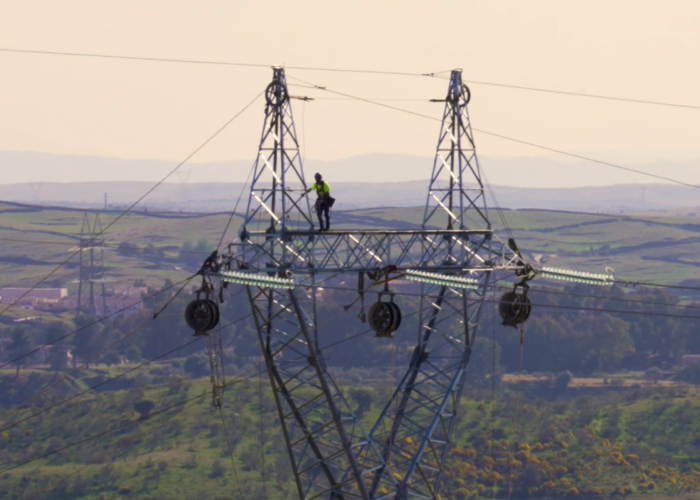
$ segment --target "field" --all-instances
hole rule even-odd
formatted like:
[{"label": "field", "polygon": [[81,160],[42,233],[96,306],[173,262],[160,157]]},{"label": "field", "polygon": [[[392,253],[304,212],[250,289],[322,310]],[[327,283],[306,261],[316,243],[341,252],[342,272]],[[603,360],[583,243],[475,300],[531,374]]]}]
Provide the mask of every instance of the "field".
[{"label": "field", "polygon": [[[619,383],[614,386],[619,387],[630,388],[637,387],[650,386],[665,387],[685,387],[689,385],[684,383],[670,380],[662,380],[658,381],[654,384],[634,378],[623,378],[619,377],[612,380],[619,380]],[[595,388],[602,389],[610,386],[610,379],[603,377],[574,377],[568,387],[573,389],[582,388]],[[547,382],[547,378],[543,376],[539,376],[524,374],[519,375],[515,374],[504,374],[502,380],[507,383],[516,384],[519,382],[524,384],[529,383],[543,383]]]},{"label": "field", "polygon": [[[626,216],[533,210],[507,210],[502,213],[520,248],[531,261],[556,267],[567,267],[594,272],[602,272],[611,267],[617,277],[628,280],[691,284],[700,282],[700,262],[696,249],[700,239],[700,224],[688,218]],[[209,248],[216,247],[229,218],[229,214],[199,214],[132,212],[118,219],[120,212],[100,213],[103,228],[112,224],[106,232],[106,243],[112,249],[104,253],[108,276],[115,286],[129,285],[139,278],[155,285],[166,279],[179,280],[196,268],[194,262],[205,259]],[[0,285],[5,286],[30,286],[50,272],[57,264],[65,261],[75,252],[85,211],[78,209],[46,208],[2,202],[0,209]],[[334,228],[415,228],[421,224],[423,208],[383,208],[337,212],[332,215]],[[60,285],[74,288],[77,271],[77,255],[47,280],[44,286]],[[196,242],[202,239],[208,240],[207,251],[191,251],[189,264],[183,263],[180,248],[186,240]],[[224,240],[231,241],[237,233],[240,218],[235,216]],[[116,251],[119,245],[141,249],[132,253]],[[496,228],[505,237],[499,217],[492,213]],[[91,224],[94,212],[89,212]]]}]

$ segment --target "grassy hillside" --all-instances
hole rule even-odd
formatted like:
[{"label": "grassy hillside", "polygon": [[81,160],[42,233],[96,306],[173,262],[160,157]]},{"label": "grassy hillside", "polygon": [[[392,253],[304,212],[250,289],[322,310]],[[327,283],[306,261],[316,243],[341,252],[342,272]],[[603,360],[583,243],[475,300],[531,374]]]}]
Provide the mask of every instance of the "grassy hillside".
[{"label": "grassy hillside", "polygon": [[[620,278],[635,280],[694,283],[700,281],[700,263],[696,250],[700,237],[700,224],[688,218],[620,216],[536,210],[504,211],[505,218],[521,248],[530,258],[554,266],[565,266],[600,272],[611,266]],[[183,263],[179,250],[184,241],[206,239],[212,248],[218,242],[228,219],[228,214],[187,214],[138,212],[127,214],[106,232],[107,244],[116,249],[121,244],[144,248],[151,245],[151,252],[142,251],[130,256],[116,250],[106,252],[105,257],[109,278],[119,285],[131,284],[138,277],[157,285],[167,278],[178,281],[195,265]],[[4,286],[26,286],[36,282],[51,270],[54,265],[65,260],[78,241],[84,210],[42,208],[5,203],[0,205],[0,282]],[[414,228],[420,224],[423,214],[422,208],[386,208],[335,212],[333,216],[334,228]],[[77,278],[77,256],[51,278],[47,285],[75,286],[70,282]],[[235,217],[225,239],[232,239],[237,233],[240,218]],[[103,227],[113,221],[119,212],[101,213]],[[493,213],[496,230],[503,230],[499,218]],[[200,258],[193,254],[191,263]]]},{"label": "grassy hillside", "polygon": [[[87,395],[0,433],[0,499],[191,499],[238,498],[238,482],[244,498],[293,499],[291,476],[273,402],[265,382],[243,381],[226,392],[224,419],[233,450],[236,474],[231,464],[221,415],[210,407],[208,379],[188,380],[181,360],[137,372],[100,393]],[[660,497],[695,494],[700,486],[699,398],[695,390],[674,386],[652,389],[636,388],[624,392],[570,389],[549,402],[527,398],[535,392],[524,387],[519,400],[508,390],[499,394],[492,418],[490,393],[473,392],[463,399],[463,417],[456,426],[443,498],[453,500],[492,496],[512,498],[646,494]],[[505,212],[506,220],[528,258],[550,265],[596,271],[613,266],[618,277],[650,281],[699,283],[700,273],[694,254],[700,227],[686,219],[634,217],[526,210]],[[220,238],[229,214],[185,214],[137,212],[121,218],[108,232],[105,259],[112,286],[132,285],[137,278],[159,288],[167,278],[177,282],[192,272]],[[75,250],[84,211],[5,204],[0,205],[0,273],[2,285],[28,286],[44,276]],[[537,309],[529,323],[524,367],[533,372],[542,371],[543,361],[562,361],[555,371],[573,369],[569,358],[601,345],[597,331],[624,325],[587,316]],[[366,390],[372,402],[362,418],[369,427],[390,389],[383,385],[390,352],[359,341],[329,361],[353,361],[349,369],[377,380]],[[133,339],[148,360],[191,338],[180,316],[186,297],[182,295],[163,318]],[[332,221],[337,228],[412,228],[420,224],[423,209],[382,209],[335,212]],[[630,333],[644,362],[658,347],[644,345],[651,331],[660,344],[678,343],[666,353],[668,367],[678,366],[679,355],[696,344],[683,346],[677,338],[691,339],[691,326],[673,330],[662,321],[635,326],[636,317],[629,316]],[[4,411],[0,419],[6,425],[134,365],[88,370],[8,417]],[[12,408],[56,376],[48,371],[21,371],[18,379],[11,368],[0,371],[0,401]],[[499,332],[504,365],[511,373],[517,365],[518,339],[514,331]],[[116,339],[154,311],[148,310],[132,318],[115,318],[106,323],[105,338]],[[48,280],[45,285],[75,287],[77,271],[75,259]],[[481,381],[470,386],[487,387],[493,361],[477,347],[471,368],[481,365]],[[321,303],[320,317],[328,318],[351,300],[329,292]],[[347,321],[324,330],[327,342],[356,333],[357,324]],[[235,363],[249,362],[258,350],[244,338],[234,345]],[[396,344],[407,356],[414,334],[408,317]],[[241,295],[225,303],[230,319],[239,317]],[[35,315],[34,311],[12,309],[7,321]],[[208,246],[180,251],[186,241],[208,240]],[[119,213],[102,213],[102,225],[108,225]],[[235,218],[228,235],[232,238],[241,219]],[[622,340],[618,346],[622,357],[630,353]],[[359,358],[376,363],[371,367],[357,364]],[[341,386],[351,391],[351,383],[340,381]],[[484,344],[483,352],[496,352]]]},{"label": "grassy hillside", "polygon": [[[225,394],[224,429],[220,414],[210,406],[208,379],[189,380],[164,370],[161,384],[85,396],[0,434],[0,497],[7,499],[185,499],[239,498],[238,483],[245,498],[293,499],[290,471],[276,419],[276,411],[265,381],[235,379]],[[657,497],[695,494],[700,489],[700,460],[697,437],[700,432],[700,397],[690,389],[642,389],[622,394],[580,398],[556,402],[528,401],[509,392],[499,394],[494,408],[489,394],[470,393],[464,400],[447,471],[442,499],[457,500],[478,497],[507,497],[511,486],[513,498],[607,496],[635,494]],[[372,403],[362,418],[366,426],[375,419],[388,387],[364,388]],[[45,400],[19,412],[14,419],[33,413],[50,402]],[[149,418],[136,411],[142,401],[153,401]],[[47,457],[16,468],[11,467],[63,448]],[[228,452],[227,435],[234,451],[235,473]],[[66,447],[86,439],[78,446]]]}]

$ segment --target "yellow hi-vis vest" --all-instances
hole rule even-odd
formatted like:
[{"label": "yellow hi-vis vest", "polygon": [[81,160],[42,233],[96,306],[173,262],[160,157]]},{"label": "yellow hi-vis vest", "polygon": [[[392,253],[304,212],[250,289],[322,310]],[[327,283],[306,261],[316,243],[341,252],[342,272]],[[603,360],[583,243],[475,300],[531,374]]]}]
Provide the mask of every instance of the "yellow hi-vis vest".
[{"label": "yellow hi-vis vest", "polygon": [[320,183],[314,183],[311,187],[311,189],[316,191],[318,197],[322,198],[326,195],[330,193],[330,187],[327,182],[326,182],[322,180]]}]

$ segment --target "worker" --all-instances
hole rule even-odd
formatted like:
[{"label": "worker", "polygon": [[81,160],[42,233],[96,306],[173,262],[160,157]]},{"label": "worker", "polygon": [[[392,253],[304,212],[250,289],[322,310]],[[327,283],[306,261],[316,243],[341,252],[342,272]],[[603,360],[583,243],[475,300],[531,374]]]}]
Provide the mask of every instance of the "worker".
[{"label": "worker", "polygon": [[[330,209],[335,200],[330,195],[330,187],[327,182],[324,181],[320,173],[315,173],[315,183],[310,188],[306,190],[306,193],[315,190],[318,197],[315,206],[316,211],[319,221],[320,227],[320,231],[328,231],[330,227]],[[323,220],[323,215],[325,215],[325,227]]]}]

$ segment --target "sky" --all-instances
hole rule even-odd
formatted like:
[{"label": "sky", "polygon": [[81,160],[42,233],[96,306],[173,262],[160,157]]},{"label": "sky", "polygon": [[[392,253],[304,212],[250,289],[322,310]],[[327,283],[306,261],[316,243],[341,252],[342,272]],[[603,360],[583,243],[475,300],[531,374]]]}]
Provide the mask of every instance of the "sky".
[{"label": "sky", "polygon": [[[121,1],[117,2],[4,0],[0,2],[0,49],[40,50],[326,68],[427,73],[463,68],[463,79],[700,106],[700,71],[696,62],[700,47],[700,2],[692,0],[659,2],[626,0],[577,2],[545,1],[377,1],[331,2],[303,0],[287,1]],[[265,88],[271,77],[271,69],[9,53],[0,51],[0,150],[172,161],[181,161]],[[662,163],[700,159],[700,110],[647,105],[508,89],[473,83],[470,110],[473,127],[526,141],[628,165],[646,165],[662,174]],[[328,162],[372,153],[432,157],[438,134],[437,122],[354,100],[337,100],[337,95],[293,85],[292,94],[316,97],[315,102],[294,101],[294,114],[306,158]],[[308,82],[341,92],[372,99],[407,99],[385,103],[438,118],[442,106],[426,100],[445,96],[446,81],[440,78],[287,70],[289,83]],[[259,99],[191,161],[208,162],[254,159],[265,107]],[[487,158],[539,157],[560,160],[552,153],[476,133],[478,153]],[[92,179],[96,175],[86,166],[65,180]],[[572,177],[572,186],[587,182],[580,175]],[[629,183],[640,180],[629,173]]]}]

